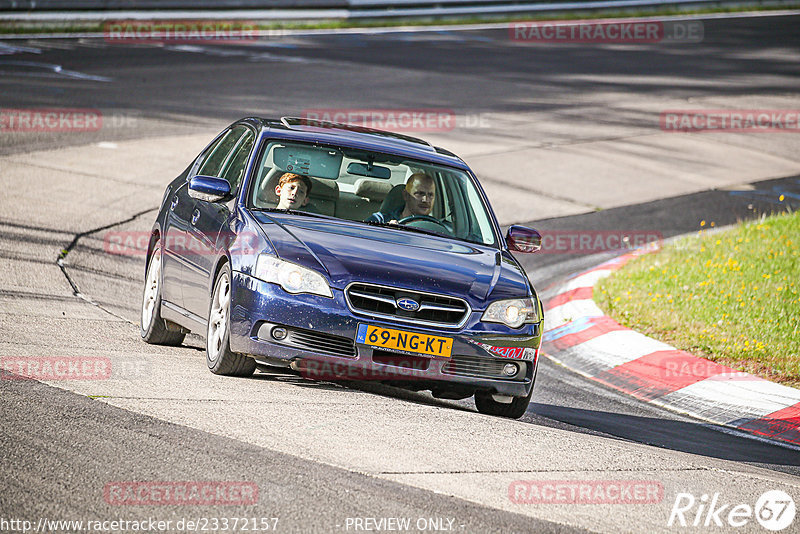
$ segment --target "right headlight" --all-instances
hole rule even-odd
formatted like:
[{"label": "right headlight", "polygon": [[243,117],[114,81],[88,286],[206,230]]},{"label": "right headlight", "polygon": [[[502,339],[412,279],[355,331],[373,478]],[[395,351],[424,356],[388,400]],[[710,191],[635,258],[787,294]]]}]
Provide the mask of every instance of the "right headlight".
[{"label": "right headlight", "polygon": [[539,322],[538,311],[538,306],[534,299],[528,298],[522,299],[510,299],[497,301],[492,303],[488,306],[481,319],[482,321],[487,322],[501,323],[513,328],[517,328],[527,323],[535,323]]},{"label": "right headlight", "polygon": [[324,277],[315,271],[281,259],[268,254],[260,254],[257,260],[254,276],[264,281],[277,284],[286,291],[293,294],[308,293],[329,297],[333,296],[330,287]]}]

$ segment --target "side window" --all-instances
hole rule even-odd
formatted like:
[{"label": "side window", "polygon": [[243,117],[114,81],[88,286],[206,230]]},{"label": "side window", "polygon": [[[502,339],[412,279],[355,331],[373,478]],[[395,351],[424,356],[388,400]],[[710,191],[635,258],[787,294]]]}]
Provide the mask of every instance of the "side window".
[{"label": "side window", "polygon": [[255,137],[252,131],[248,130],[239,140],[237,145],[232,152],[223,170],[220,174],[220,177],[225,179],[230,183],[232,192],[237,190],[243,177],[248,159],[253,146]]},{"label": "side window", "polygon": [[236,146],[239,139],[248,129],[243,126],[239,126],[231,130],[214,145],[209,148],[207,155],[204,156],[204,160],[196,174],[202,175],[218,177],[232,149]]}]

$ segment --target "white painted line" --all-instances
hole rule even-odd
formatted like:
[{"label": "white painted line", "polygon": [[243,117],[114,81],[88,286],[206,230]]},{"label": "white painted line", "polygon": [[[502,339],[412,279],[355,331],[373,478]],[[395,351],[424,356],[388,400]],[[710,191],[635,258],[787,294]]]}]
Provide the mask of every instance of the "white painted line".
[{"label": "white painted line", "polygon": [[42,53],[41,49],[28,46],[19,46],[11,45],[1,42],[0,43],[0,55],[10,55],[18,53],[27,53],[40,54]]},{"label": "white painted line", "polygon": [[57,76],[62,77],[92,81],[103,82],[112,82],[111,78],[64,69],[61,65],[40,62],[9,60],[0,60],[0,67],[11,67],[11,69],[2,69],[6,73],[17,76],[36,77],[49,76],[51,73]]}]

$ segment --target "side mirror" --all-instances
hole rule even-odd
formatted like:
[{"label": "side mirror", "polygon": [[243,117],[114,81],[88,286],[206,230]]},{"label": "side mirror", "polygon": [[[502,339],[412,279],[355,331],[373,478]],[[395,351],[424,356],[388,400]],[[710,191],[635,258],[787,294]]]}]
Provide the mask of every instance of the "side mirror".
[{"label": "side mirror", "polygon": [[189,197],[196,199],[211,202],[217,202],[230,196],[231,192],[230,185],[228,181],[222,178],[198,175],[191,178],[188,188]]},{"label": "side mirror", "polygon": [[513,225],[509,227],[505,240],[507,245],[511,251],[526,253],[532,253],[541,249],[541,235],[537,230],[521,226]]}]

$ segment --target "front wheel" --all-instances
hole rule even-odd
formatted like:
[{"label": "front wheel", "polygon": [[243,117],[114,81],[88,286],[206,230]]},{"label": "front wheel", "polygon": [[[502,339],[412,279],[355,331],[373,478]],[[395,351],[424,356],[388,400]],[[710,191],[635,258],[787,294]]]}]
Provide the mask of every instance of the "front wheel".
[{"label": "front wheel", "polygon": [[160,316],[161,304],[161,262],[162,258],[160,245],[158,242],[154,247],[147,271],[142,301],[140,333],[144,341],[151,344],[174,345],[180,345],[186,335],[180,331],[173,331],[168,329],[165,320]]},{"label": "front wheel", "polygon": [[255,359],[230,351],[230,313],[231,291],[231,271],[229,265],[225,264],[220,271],[215,282],[210,306],[206,340],[206,348],[207,364],[212,373],[220,375],[235,376],[250,376],[255,372],[256,364]]},{"label": "front wheel", "polygon": [[531,386],[531,390],[526,397],[513,397],[511,403],[505,403],[494,400],[491,394],[484,392],[475,392],[475,404],[478,411],[483,414],[517,419],[523,416],[526,412],[532,396],[533,390]]}]

